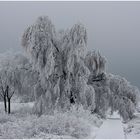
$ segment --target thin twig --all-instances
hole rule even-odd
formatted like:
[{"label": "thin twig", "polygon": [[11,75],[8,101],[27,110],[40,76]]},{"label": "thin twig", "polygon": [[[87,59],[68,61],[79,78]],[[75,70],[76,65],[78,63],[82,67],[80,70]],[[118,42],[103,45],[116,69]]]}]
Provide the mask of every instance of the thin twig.
[{"label": "thin twig", "polygon": [[13,90],[13,92],[9,98],[11,99],[12,95],[13,97],[14,92]]}]

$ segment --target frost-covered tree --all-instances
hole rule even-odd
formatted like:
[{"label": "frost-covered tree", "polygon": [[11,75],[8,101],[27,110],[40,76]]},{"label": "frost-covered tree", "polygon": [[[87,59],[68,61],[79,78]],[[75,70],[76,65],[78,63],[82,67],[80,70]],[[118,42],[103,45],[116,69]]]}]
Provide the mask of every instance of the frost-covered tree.
[{"label": "frost-covered tree", "polygon": [[87,84],[88,77],[90,72],[86,66],[85,67],[84,61],[85,53],[87,45],[87,34],[85,28],[80,24],[76,24],[68,31],[63,33],[58,37],[56,32],[54,26],[48,18],[49,17],[39,17],[36,23],[27,28],[23,35],[22,42],[23,47],[24,47],[31,57],[35,69],[39,72],[40,76],[40,82],[36,85],[35,89],[36,93],[36,99],[35,112],[41,114],[54,108],[54,107],[67,108],[71,103],[75,103],[82,104],[87,108],[88,107],[94,110],[95,105],[94,102],[94,91],[93,87]]},{"label": "frost-covered tree", "polygon": [[18,77],[19,85],[16,85],[17,90],[17,94],[16,95],[20,98],[21,102],[35,101],[33,100],[35,100],[34,91],[34,87],[38,80],[38,72],[33,69],[32,66],[32,65],[26,57],[20,54],[16,54],[14,58],[14,62],[16,67],[15,72],[17,76],[18,74]]},{"label": "frost-covered tree", "polygon": [[1,94],[4,102],[5,110],[6,111],[7,111],[7,107],[6,100],[8,101],[8,111],[10,114],[10,104],[12,96],[16,97],[12,99],[16,99],[18,98],[23,102],[29,101],[33,101],[34,99],[34,91],[33,89],[35,84],[36,84],[38,77],[38,73],[32,69],[32,65],[30,64],[28,59],[26,57],[19,53],[6,53],[2,55],[0,55],[1,60],[0,63],[0,84]]},{"label": "frost-covered tree", "polygon": [[103,117],[105,117],[109,106],[109,96],[110,92],[108,80],[106,76],[105,67],[106,60],[104,56],[102,56],[99,52],[95,51],[91,51],[89,52],[88,52],[85,58],[85,64],[88,68],[90,70],[90,74],[88,80],[88,84],[92,86],[94,88],[95,92],[95,101],[96,107],[94,111],[96,113]]},{"label": "frost-covered tree", "polygon": [[4,82],[2,78],[2,76],[0,76],[0,87],[1,91],[0,92],[1,98],[4,102],[4,106],[5,112],[7,112],[7,108],[6,97],[6,90]]},{"label": "frost-covered tree", "polygon": [[0,73],[0,86],[3,93],[4,102],[5,108],[5,112],[7,112],[6,97],[8,101],[8,112],[10,115],[10,104],[11,98],[15,92],[15,86],[18,82],[15,74],[14,69],[10,68],[6,69],[8,68],[1,70]]},{"label": "frost-covered tree", "polygon": [[[12,66],[12,60],[10,64],[10,58],[9,60],[10,56],[10,53],[9,52],[7,53],[1,54],[0,57],[0,94],[4,102],[5,113],[6,111],[7,113],[7,97],[9,94],[9,87],[8,87],[10,83],[10,78],[14,77],[12,76],[13,70],[11,66]],[[11,95],[10,95],[11,97],[13,96]],[[8,92],[8,94],[7,96],[7,94]]]},{"label": "frost-covered tree", "polygon": [[124,78],[120,76],[116,75],[109,74],[108,77],[109,81],[109,85],[111,93],[110,100],[110,106],[113,112],[114,111],[118,111],[120,115],[121,115],[124,120],[132,119],[133,115],[135,111],[135,108],[138,102],[138,100],[137,100],[140,95],[140,93],[137,87],[133,86]]},{"label": "frost-covered tree", "polygon": [[107,110],[110,108],[112,109],[112,112],[117,111],[118,111],[121,116],[124,120],[131,119],[133,116],[137,102],[137,98],[139,95],[140,94],[138,88],[135,87],[131,85],[130,84],[126,79],[121,77],[122,76],[118,76],[110,74],[106,74],[105,69],[105,65],[106,59],[97,52],[95,51],[87,53],[87,54],[85,58],[85,63],[89,69],[90,70],[90,74],[89,78],[88,83],[89,84],[93,86],[95,91],[95,101],[96,107],[94,111],[95,112],[101,116],[105,118]]}]

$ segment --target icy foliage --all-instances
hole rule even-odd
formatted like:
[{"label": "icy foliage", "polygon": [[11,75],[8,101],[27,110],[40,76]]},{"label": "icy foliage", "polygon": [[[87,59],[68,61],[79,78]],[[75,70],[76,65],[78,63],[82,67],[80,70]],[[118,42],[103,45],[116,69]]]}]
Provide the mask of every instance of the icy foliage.
[{"label": "icy foliage", "polygon": [[114,111],[118,110],[120,115],[121,115],[124,120],[127,120],[132,119],[133,115],[135,111],[135,108],[138,102],[137,98],[138,99],[140,95],[140,93],[137,87],[133,86],[124,78],[117,75],[114,75],[110,74],[109,73],[108,78],[110,82],[109,83],[111,94],[110,101],[110,105],[112,109],[112,111]]},{"label": "icy foliage", "polygon": [[62,108],[68,107],[71,102],[81,104],[86,108],[90,107],[93,111],[95,107],[94,100],[94,91],[93,86],[87,85],[88,77],[90,73],[89,69],[85,66],[84,59],[87,46],[87,35],[86,30],[83,25],[79,24],[74,25],[69,31],[63,33],[57,38],[56,35],[55,29],[48,17],[39,17],[36,23],[29,27],[24,33],[22,41],[22,45],[24,46],[31,57],[33,62],[36,69],[40,74],[40,83],[36,84],[35,91],[37,99],[35,110],[40,114],[41,114],[47,110],[53,109],[54,107],[59,106]]},{"label": "icy foliage", "polygon": [[85,63],[86,65],[89,69],[91,73],[94,77],[103,74],[101,73],[105,73],[105,65],[106,61],[105,57],[101,56],[102,55],[98,52],[94,51],[89,51],[91,52],[88,52],[85,58]]},{"label": "icy foliage", "polygon": [[111,74],[105,74],[103,79],[102,80],[98,80],[90,77],[89,81],[88,83],[94,87],[95,93],[95,101],[96,107],[94,111],[96,113],[103,117],[106,117],[107,110],[110,108],[111,108],[111,112],[118,111],[120,115],[123,119],[125,121],[132,119],[134,113],[137,105],[140,94],[140,93],[137,87],[133,86],[124,78],[123,77]]},{"label": "icy foliage", "polygon": [[127,120],[132,119],[133,115],[135,111],[140,94],[140,93],[137,87],[133,86],[124,78],[123,77],[111,74],[106,74],[105,69],[105,65],[106,59],[97,52],[95,51],[88,53],[85,58],[85,63],[88,68],[89,68],[90,72],[91,72],[88,80],[88,84],[92,85],[94,87],[95,93],[95,103],[96,107],[94,111],[96,113],[103,117],[106,117],[107,110],[110,108],[112,109],[112,112],[117,111],[118,111],[121,116],[124,120]]},{"label": "icy foliage", "polygon": [[4,91],[6,87],[8,84],[10,92],[8,93],[12,94],[14,92],[17,97],[20,97],[21,101],[25,101],[23,102],[29,101],[33,101],[34,99],[34,92],[33,88],[36,83],[38,79],[38,73],[32,69],[32,65],[30,64],[28,59],[23,55],[19,53],[15,53],[9,54],[11,53],[5,53],[5,54],[0,56],[1,57],[0,68],[0,78],[1,88],[2,86]]},{"label": "icy foliage", "polygon": [[105,65],[106,59],[102,56],[101,56],[99,52],[94,51],[88,53],[85,58],[85,63],[88,68],[89,68],[90,72],[91,72],[88,80],[88,84],[92,85],[94,87],[95,93],[95,101],[96,107],[94,111],[96,113],[103,117],[106,117],[107,110],[110,108],[112,109],[112,112],[117,111],[118,111],[121,116],[124,120],[127,120],[132,119],[133,115],[135,111],[140,94],[140,93],[137,87],[133,86],[124,78],[120,76],[110,74],[106,74],[105,69]]},{"label": "icy foliage", "polygon": [[94,112],[98,114],[102,117],[106,117],[106,114],[109,107],[110,94],[110,90],[109,85],[107,77],[105,80],[98,81],[94,81],[91,85],[94,87],[95,93],[95,101],[96,107],[94,111]]},{"label": "icy foliage", "polygon": [[54,45],[55,37],[55,29],[48,17],[39,17],[34,25],[28,27],[23,36],[22,43],[22,44],[31,55],[32,61],[35,65],[36,69],[40,71],[40,73],[44,75],[48,78],[53,72],[54,64],[54,56],[53,56],[55,52],[55,43]]},{"label": "icy foliage", "polygon": [[106,77],[105,66],[106,61],[105,57],[100,54],[99,52],[95,51],[91,51],[89,52],[88,52],[85,58],[85,64],[88,68],[90,70],[90,74],[87,83],[93,87],[95,91],[95,104],[96,106],[94,112],[98,114],[103,117],[105,117],[106,113],[107,109],[108,111],[109,97],[110,92],[108,80]]},{"label": "icy foliage", "polygon": [[6,65],[6,66],[1,69],[0,72],[0,90],[4,91],[2,90],[6,91],[7,88],[9,88],[9,93],[10,95],[8,96],[12,96],[13,92],[15,92],[16,88],[16,85],[20,84],[19,83],[17,75],[16,76],[14,67]]}]

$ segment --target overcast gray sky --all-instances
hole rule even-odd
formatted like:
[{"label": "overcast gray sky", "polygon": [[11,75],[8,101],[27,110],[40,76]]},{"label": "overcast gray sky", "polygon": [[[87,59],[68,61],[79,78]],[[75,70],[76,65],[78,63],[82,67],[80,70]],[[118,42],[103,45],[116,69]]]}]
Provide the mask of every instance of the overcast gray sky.
[{"label": "overcast gray sky", "polygon": [[108,71],[114,74],[118,74],[125,77],[128,80],[134,85],[138,86],[140,88],[140,34],[140,2],[121,2],[116,2],[0,2],[0,53],[4,52],[10,49],[18,50],[22,49],[20,44],[21,36],[23,32],[26,27],[34,22],[38,16],[43,15],[48,15],[56,27],[56,29],[65,29],[70,27],[74,24],[80,22],[84,24],[87,29],[88,33],[88,44],[89,50],[94,49],[100,50],[101,53],[106,56],[108,60],[107,65],[107,71]]}]

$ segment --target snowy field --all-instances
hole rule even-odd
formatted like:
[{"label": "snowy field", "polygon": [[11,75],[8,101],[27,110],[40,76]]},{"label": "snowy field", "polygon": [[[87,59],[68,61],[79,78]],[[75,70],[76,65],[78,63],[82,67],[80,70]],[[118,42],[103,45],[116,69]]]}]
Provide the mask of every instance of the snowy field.
[{"label": "snowy field", "polygon": [[120,119],[108,119],[106,120],[105,120],[103,124],[97,133],[97,135],[96,139],[122,139],[126,138],[124,136],[123,127]]},{"label": "snowy field", "polygon": [[43,115],[40,117],[38,117],[32,114],[32,111],[33,103],[12,103],[11,106],[11,111],[12,111],[10,115],[5,114],[3,106],[3,102],[0,102],[0,138],[83,138],[110,139],[129,139],[129,138],[133,139],[137,138],[138,140],[140,137],[140,114],[136,114],[135,118],[129,122],[125,124],[122,123],[121,120],[116,114],[112,116],[108,116],[108,119],[104,120],[103,123],[96,118],[95,116],[93,117],[86,112],[85,112],[81,109],[79,109],[79,115],[76,111],[74,107],[71,112],[63,113],[64,114],[56,112],[54,115]]},{"label": "snowy field", "polygon": [[12,103],[11,106],[11,114],[9,115],[5,114],[3,107],[3,102],[1,102],[0,105],[0,138],[29,138],[95,138],[95,133],[97,129],[102,123],[96,116],[90,115],[88,111],[86,111],[81,108],[77,110],[73,107],[70,111],[65,113],[57,112],[56,112],[52,115],[42,115],[41,117],[37,117],[37,116],[32,114],[32,111],[33,103]]}]

